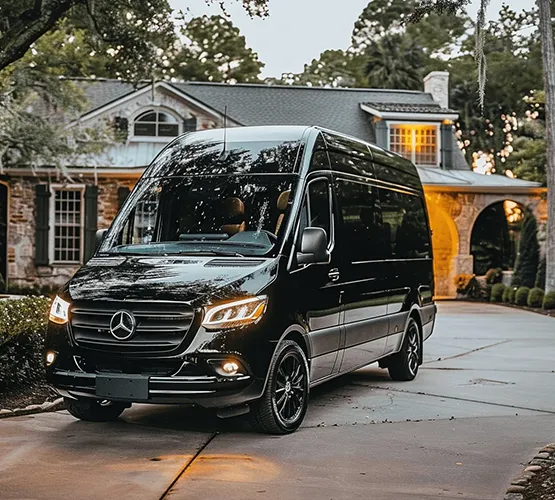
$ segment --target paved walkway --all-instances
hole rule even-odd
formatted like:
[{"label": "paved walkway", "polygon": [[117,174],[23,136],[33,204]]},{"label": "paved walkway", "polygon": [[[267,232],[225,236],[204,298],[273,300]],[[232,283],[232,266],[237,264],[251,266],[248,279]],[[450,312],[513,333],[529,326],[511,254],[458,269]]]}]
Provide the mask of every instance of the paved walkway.
[{"label": "paved walkway", "polygon": [[555,319],[499,306],[445,302],[440,304],[437,329],[425,346],[425,362],[417,379],[409,383],[392,382],[384,371],[373,365],[313,390],[307,421],[295,435],[278,437],[254,434],[237,422],[219,421],[206,412],[171,406],[154,407],[139,405],[125,412],[122,421],[103,425],[76,421],[65,412],[0,420],[0,499],[40,498],[199,499],[392,499],[500,499],[511,478],[540,446],[555,439]]}]

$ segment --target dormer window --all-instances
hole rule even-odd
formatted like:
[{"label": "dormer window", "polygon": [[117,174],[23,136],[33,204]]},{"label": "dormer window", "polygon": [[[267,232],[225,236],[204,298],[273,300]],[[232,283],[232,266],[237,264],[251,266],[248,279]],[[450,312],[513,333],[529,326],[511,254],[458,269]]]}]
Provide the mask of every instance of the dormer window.
[{"label": "dormer window", "polygon": [[160,137],[175,137],[179,135],[179,122],[174,116],[166,112],[149,110],[143,113],[136,118],[134,124],[134,135],[137,136]]},{"label": "dormer window", "polygon": [[390,124],[389,129],[389,149],[412,161],[414,164],[424,166],[437,166],[439,163],[438,150],[438,125],[404,124]]}]

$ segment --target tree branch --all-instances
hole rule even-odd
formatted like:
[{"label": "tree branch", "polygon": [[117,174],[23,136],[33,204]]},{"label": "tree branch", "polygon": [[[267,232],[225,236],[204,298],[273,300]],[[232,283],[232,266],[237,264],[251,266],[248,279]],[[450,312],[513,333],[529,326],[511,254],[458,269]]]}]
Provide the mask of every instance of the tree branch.
[{"label": "tree branch", "polygon": [[45,0],[41,2],[37,0],[33,9],[30,9],[23,13],[9,29],[0,36],[0,71],[22,57],[33,43],[54,26],[59,19],[72,7],[77,4],[81,3],[85,0]]}]

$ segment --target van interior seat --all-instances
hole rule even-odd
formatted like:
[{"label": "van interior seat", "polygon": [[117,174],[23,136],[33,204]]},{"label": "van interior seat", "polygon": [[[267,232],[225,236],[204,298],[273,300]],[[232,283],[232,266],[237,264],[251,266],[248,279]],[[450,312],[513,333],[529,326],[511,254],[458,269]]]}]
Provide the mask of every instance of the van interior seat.
[{"label": "van interior seat", "polygon": [[222,210],[225,223],[221,226],[221,230],[231,236],[244,231],[246,227],[245,216],[245,205],[241,199],[235,197],[231,197],[224,200]]},{"label": "van interior seat", "polygon": [[279,214],[276,225],[275,233],[273,234],[277,235],[278,233],[284,218],[284,214],[288,204],[290,198],[291,190],[281,192],[278,198],[276,203]]}]

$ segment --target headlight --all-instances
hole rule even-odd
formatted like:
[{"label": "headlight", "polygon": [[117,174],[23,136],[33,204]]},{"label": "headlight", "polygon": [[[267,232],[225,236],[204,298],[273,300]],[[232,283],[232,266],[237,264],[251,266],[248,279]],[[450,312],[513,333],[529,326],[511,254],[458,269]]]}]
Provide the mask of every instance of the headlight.
[{"label": "headlight", "polygon": [[52,304],[49,315],[49,320],[55,323],[60,324],[64,324],[68,322],[68,313],[70,304],[62,299],[58,296],[56,296]]},{"label": "headlight", "polygon": [[238,300],[215,306],[207,307],[205,311],[205,317],[203,323],[204,327],[211,330],[225,328],[231,328],[245,325],[255,323],[261,318],[265,311],[267,303],[267,296],[259,296],[246,299]]}]

